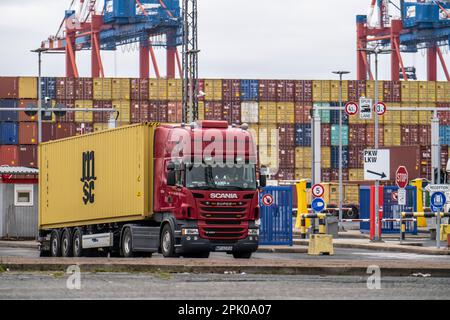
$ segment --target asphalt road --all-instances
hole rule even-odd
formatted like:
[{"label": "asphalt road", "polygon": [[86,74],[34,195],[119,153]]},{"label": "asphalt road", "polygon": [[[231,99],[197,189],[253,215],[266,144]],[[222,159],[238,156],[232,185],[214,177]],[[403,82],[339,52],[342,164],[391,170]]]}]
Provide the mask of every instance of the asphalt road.
[{"label": "asphalt road", "polygon": [[[387,252],[380,252],[368,250],[357,249],[335,248],[335,255],[331,256],[322,256],[321,259],[350,260],[357,260],[361,261],[380,260],[406,261],[411,260],[429,262],[448,261],[449,257],[447,256],[437,256],[407,253]],[[253,254],[252,259],[263,259],[286,260],[294,260],[317,259],[317,257],[307,255],[306,253],[278,253],[258,252]],[[39,257],[38,251],[34,249],[0,247],[0,257],[4,256],[13,257],[35,258]],[[233,259],[233,257],[224,253],[212,253],[209,259]],[[156,258],[161,258],[162,256],[158,254],[152,256]]]},{"label": "asphalt road", "polygon": [[367,289],[367,277],[330,277],[308,276],[264,275],[230,274],[149,274],[141,273],[137,274],[121,273],[81,273],[80,290],[67,288],[68,275],[56,273],[28,273],[22,274],[6,272],[0,275],[0,299],[168,299],[196,300],[207,299],[222,299],[226,300],[243,299],[345,299],[353,300],[364,299],[450,299],[450,278],[381,277],[380,289]]}]

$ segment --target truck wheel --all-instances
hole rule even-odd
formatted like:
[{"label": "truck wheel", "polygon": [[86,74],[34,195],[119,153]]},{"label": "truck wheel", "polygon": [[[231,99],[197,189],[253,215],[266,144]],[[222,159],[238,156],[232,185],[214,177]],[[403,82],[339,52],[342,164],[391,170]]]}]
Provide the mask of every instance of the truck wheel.
[{"label": "truck wheel", "polygon": [[64,257],[70,257],[72,254],[72,241],[70,229],[66,228],[65,230],[64,228],[61,238],[61,256]]},{"label": "truck wheel", "polygon": [[83,255],[82,244],[82,233],[80,228],[76,228],[73,234],[72,248],[74,257],[80,257]]},{"label": "truck wheel", "polygon": [[51,256],[54,257],[60,257],[61,255],[61,248],[60,235],[58,231],[59,230],[53,230],[51,234],[50,242],[50,246]]},{"label": "truck wheel", "polygon": [[174,243],[174,238],[172,230],[170,224],[166,224],[163,229],[162,233],[161,234],[161,242],[160,240],[161,246],[161,250],[164,257],[176,257]]},{"label": "truck wheel", "polygon": [[233,252],[233,257],[236,259],[250,259],[252,255],[252,252]]},{"label": "truck wheel", "polygon": [[126,228],[123,233],[122,238],[122,253],[123,257],[128,258],[129,258],[133,257],[132,244],[132,236],[130,228]]},{"label": "truck wheel", "polygon": [[356,206],[350,206],[350,210],[346,211],[344,211],[343,216],[344,219],[357,219],[359,218],[359,214],[358,209]]}]

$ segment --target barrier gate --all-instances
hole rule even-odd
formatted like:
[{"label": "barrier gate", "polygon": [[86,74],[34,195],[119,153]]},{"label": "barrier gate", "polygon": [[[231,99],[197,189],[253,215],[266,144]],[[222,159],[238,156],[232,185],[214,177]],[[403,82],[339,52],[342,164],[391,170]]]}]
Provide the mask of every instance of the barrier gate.
[{"label": "barrier gate", "polygon": [[293,245],[293,222],[292,203],[293,191],[291,186],[283,187],[270,186],[264,188],[259,195],[260,212],[261,212],[260,238],[259,243],[261,245]]}]

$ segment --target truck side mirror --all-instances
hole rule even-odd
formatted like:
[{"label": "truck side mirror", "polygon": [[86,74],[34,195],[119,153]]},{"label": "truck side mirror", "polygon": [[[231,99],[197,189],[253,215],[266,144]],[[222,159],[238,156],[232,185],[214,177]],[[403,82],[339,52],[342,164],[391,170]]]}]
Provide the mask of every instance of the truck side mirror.
[{"label": "truck side mirror", "polygon": [[167,181],[167,185],[170,186],[176,186],[176,172],[173,170],[169,171],[168,170]]}]

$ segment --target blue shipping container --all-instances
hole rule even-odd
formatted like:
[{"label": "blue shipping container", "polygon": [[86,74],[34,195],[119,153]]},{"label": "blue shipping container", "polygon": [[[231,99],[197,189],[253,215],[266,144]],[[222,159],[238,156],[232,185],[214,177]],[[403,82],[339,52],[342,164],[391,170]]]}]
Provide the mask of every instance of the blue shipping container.
[{"label": "blue shipping container", "polygon": [[244,101],[258,101],[259,99],[259,80],[241,80],[241,100]]},{"label": "blue shipping container", "polygon": [[0,122],[0,145],[17,145],[18,143],[18,123],[12,122]]},{"label": "blue shipping container", "polygon": [[[339,125],[339,110],[331,110],[330,113],[330,120],[331,124]],[[348,125],[349,123],[349,119],[348,115],[344,112],[342,112],[342,124],[344,125]]]},{"label": "blue shipping container", "polygon": [[[331,146],[339,146],[339,125],[332,125],[331,128]],[[349,142],[349,129],[348,125],[343,125],[342,128],[342,145],[344,146],[348,146]]]},{"label": "blue shipping container", "polygon": [[[338,169],[339,167],[339,147],[334,146],[332,147],[331,148],[331,168],[334,169]],[[342,153],[343,167],[344,169],[348,168],[349,160],[348,151],[348,147],[343,147],[342,149]]]},{"label": "blue shipping container", "polygon": [[309,124],[296,124],[295,127],[296,132],[295,133],[295,145],[298,146],[311,146],[312,138],[312,134],[311,125]]},{"label": "blue shipping container", "polygon": [[[385,186],[383,189],[383,218],[400,218],[400,211],[405,212],[416,212],[417,207],[416,202],[416,188],[411,186],[406,187],[406,201],[407,205],[400,209],[398,205],[398,201],[396,195],[398,188],[397,186]],[[360,219],[370,219],[370,186],[360,186]],[[382,221],[382,233],[388,234],[399,233],[400,231],[400,222],[390,222]],[[406,232],[412,234],[417,234],[417,222],[406,222]],[[368,233],[370,232],[370,222],[360,222],[360,228],[361,232]]]},{"label": "blue shipping container", "polygon": [[[6,121],[17,122],[18,120],[18,116],[19,116],[17,111],[1,111],[0,114],[0,121]],[[3,99],[1,100],[0,101],[0,108],[17,108],[18,106],[18,101],[14,99]]]},{"label": "blue shipping container", "polygon": [[439,128],[440,144],[445,145],[450,145],[450,126],[442,126],[442,124]]},{"label": "blue shipping container", "polygon": [[41,92],[43,100],[46,96],[47,97],[51,99],[56,99],[56,78],[54,77],[45,77],[41,78]]}]

